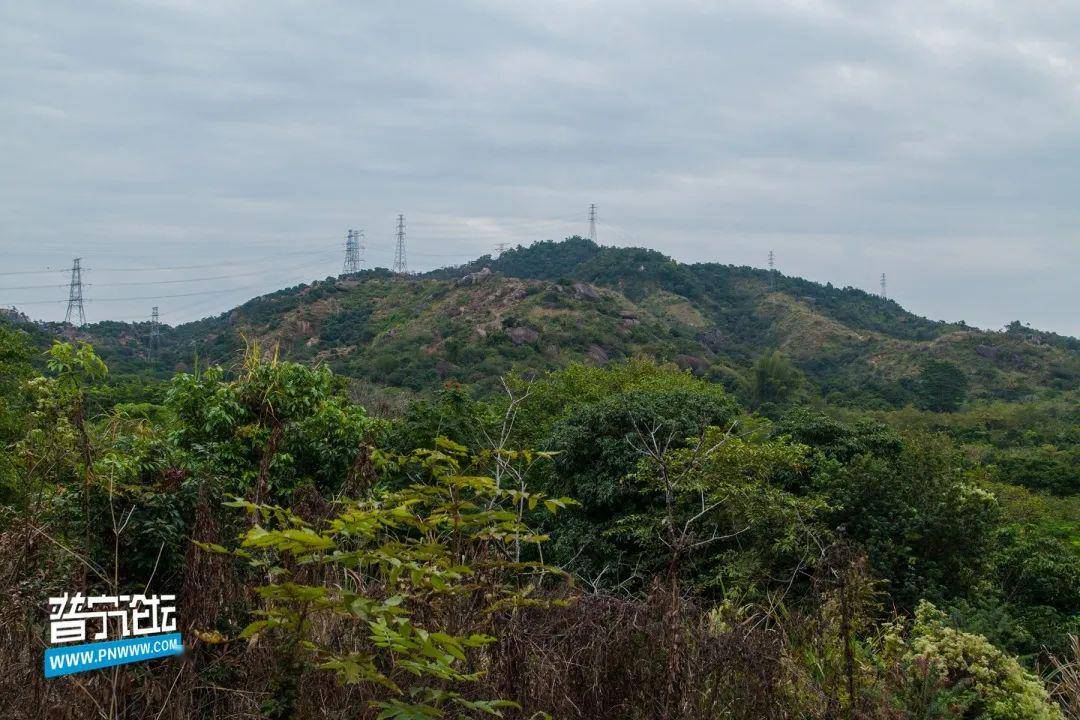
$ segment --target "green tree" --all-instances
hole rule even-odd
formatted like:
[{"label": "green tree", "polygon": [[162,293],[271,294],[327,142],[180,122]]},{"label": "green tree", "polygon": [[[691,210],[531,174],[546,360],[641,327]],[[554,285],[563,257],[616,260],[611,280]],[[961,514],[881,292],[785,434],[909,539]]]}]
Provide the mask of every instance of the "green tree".
[{"label": "green tree", "polygon": [[921,366],[917,384],[917,394],[920,406],[926,409],[939,412],[954,412],[960,407],[967,395],[969,384],[966,374],[955,363],[933,359],[926,359]]},{"label": "green tree", "polygon": [[873,572],[888,582],[886,588],[895,599],[910,607],[928,592],[940,597],[961,597],[977,590],[991,576],[996,531],[1001,525],[1001,509],[995,497],[983,488],[981,471],[968,465],[961,453],[946,437],[916,433],[901,435],[873,422],[846,424],[816,413],[799,410],[786,416],[778,428],[796,441],[813,447],[813,485],[830,506],[829,523],[866,551]]},{"label": "green tree", "polygon": [[751,371],[749,383],[749,393],[753,407],[759,408],[772,404],[780,404],[789,400],[799,388],[802,383],[802,375],[792,363],[778,351],[758,357]]},{"label": "green tree", "polygon": [[254,502],[276,502],[288,499],[297,488],[310,487],[330,495],[351,483],[363,481],[359,476],[365,467],[366,439],[382,430],[381,424],[368,418],[362,407],[349,402],[343,383],[326,368],[312,368],[301,364],[279,361],[275,355],[264,357],[257,346],[250,346],[236,379],[227,382],[223,369],[216,367],[192,374],[178,374],[173,380],[166,403],[177,418],[172,440],[186,458],[188,472],[224,492],[243,496]]},{"label": "green tree", "polygon": [[34,415],[34,431],[30,440],[55,458],[58,468],[68,468],[81,486],[82,512],[81,520],[84,527],[84,548],[88,553],[92,546],[91,494],[95,483],[96,448],[92,437],[93,431],[87,409],[87,390],[107,375],[107,367],[88,343],[75,344],[55,342],[48,352],[47,365],[50,375],[34,379],[30,384],[37,403]]},{"label": "green tree", "polygon": [[768,423],[756,428],[746,420],[727,429],[709,427],[697,441],[686,447],[668,449],[663,436],[650,432],[641,434],[635,442],[642,455],[637,471],[628,478],[628,484],[645,498],[641,511],[619,518],[610,534],[624,536],[637,547],[645,571],[669,576],[708,592],[739,591],[744,593],[769,590],[769,578],[788,578],[813,565],[823,547],[830,543],[830,531],[819,521],[827,509],[823,499],[811,493],[800,495],[791,490],[805,487],[809,464],[807,447],[770,439]]},{"label": "green tree", "polygon": [[625,479],[636,470],[643,454],[637,444],[641,433],[649,431],[663,437],[669,449],[682,447],[700,437],[709,425],[727,425],[737,414],[737,405],[717,386],[683,387],[649,383],[636,384],[593,401],[572,405],[567,415],[556,423],[540,446],[557,454],[549,472],[537,479],[538,487],[559,495],[573,496],[583,504],[579,512],[569,513],[547,528],[555,535],[549,554],[558,564],[573,561],[573,569],[588,578],[616,584],[628,578],[641,559],[636,548],[625,544],[609,532],[623,518],[645,510],[653,500]]},{"label": "green tree", "polygon": [[34,373],[31,363],[33,351],[28,335],[24,332],[0,323],[0,505],[25,503],[24,489],[10,445],[22,437],[26,429],[28,417],[32,407],[24,385]]}]

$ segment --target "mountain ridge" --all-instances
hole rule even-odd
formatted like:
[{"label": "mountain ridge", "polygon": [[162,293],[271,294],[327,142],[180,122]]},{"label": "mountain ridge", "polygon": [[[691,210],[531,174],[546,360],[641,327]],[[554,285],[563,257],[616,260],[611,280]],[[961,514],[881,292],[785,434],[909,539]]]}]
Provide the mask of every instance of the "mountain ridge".
[{"label": "mountain ridge", "polygon": [[[490,387],[505,372],[536,373],[579,362],[600,364],[641,355],[675,363],[703,377],[737,387],[756,358],[777,350],[796,364],[816,393],[841,403],[853,392],[863,405],[893,408],[914,401],[921,367],[929,360],[953,364],[967,376],[973,398],[1016,400],[1042,392],[1073,390],[1080,382],[1080,339],[1036,331],[1015,322],[999,333],[917,316],[891,300],[853,288],[840,288],[761,269],[709,263],[681,264],[653,249],[604,247],[577,236],[560,242],[544,241],[508,250],[498,257],[484,256],[466,264],[402,278],[380,268],[318,281],[262,295],[215,317],[162,329],[161,345],[150,367],[159,374],[190,366],[194,345],[203,361],[227,363],[248,339],[279,347],[288,358],[325,363],[350,378],[422,392],[448,380]],[[146,374],[147,325],[105,322],[88,325],[79,334],[95,343],[112,364]],[[53,323],[45,328],[58,333],[63,327]]]}]

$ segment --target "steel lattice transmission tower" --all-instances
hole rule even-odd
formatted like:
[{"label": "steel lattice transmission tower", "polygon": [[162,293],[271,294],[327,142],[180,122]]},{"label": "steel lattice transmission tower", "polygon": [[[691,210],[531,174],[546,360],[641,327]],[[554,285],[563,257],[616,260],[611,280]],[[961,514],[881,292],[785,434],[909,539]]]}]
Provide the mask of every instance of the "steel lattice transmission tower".
[{"label": "steel lattice transmission tower", "polygon": [[148,345],[148,356],[152,359],[154,352],[159,348],[160,342],[160,319],[158,306],[153,306],[151,315],[149,340]]},{"label": "steel lattice transmission tower", "polygon": [[768,267],[770,275],[770,287],[773,288],[775,287],[775,258],[774,251],[770,250],[768,253]]},{"label": "steel lattice transmission tower", "polygon": [[405,228],[405,219],[403,214],[399,214],[397,219],[396,246],[393,269],[395,273],[404,274],[408,273],[405,245],[405,239],[406,235]]},{"label": "steel lattice transmission tower", "polygon": [[72,323],[73,316],[78,318],[74,326],[79,327],[85,324],[85,315],[83,293],[83,287],[81,275],[81,258],[74,258],[69,287],[69,295],[65,319],[65,323]]},{"label": "steel lattice transmission tower", "polygon": [[880,294],[883,299],[887,299],[887,295],[886,274],[882,272],[880,279]]},{"label": "steel lattice transmission tower", "polygon": [[596,227],[596,206],[594,202],[589,208],[589,239],[595,243],[597,238]]},{"label": "steel lattice transmission tower", "polygon": [[501,256],[506,250],[509,244],[505,242],[498,242],[495,246],[496,253],[495,258],[501,257]]},{"label": "steel lattice transmission tower", "polygon": [[343,272],[347,274],[359,272],[363,261],[363,230],[356,230],[350,229],[347,233],[345,248],[345,258],[343,266]]}]

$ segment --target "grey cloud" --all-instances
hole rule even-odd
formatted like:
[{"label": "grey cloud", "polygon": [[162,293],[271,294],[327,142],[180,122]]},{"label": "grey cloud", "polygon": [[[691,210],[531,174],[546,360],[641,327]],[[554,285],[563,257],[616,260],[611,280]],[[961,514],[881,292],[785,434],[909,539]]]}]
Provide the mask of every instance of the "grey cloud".
[{"label": "grey cloud", "polygon": [[[0,8],[0,248],[10,269],[63,268],[74,254],[101,268],[192,265],[192,258],[221,257],[222,267],[266,272],[222,281],[131,288],[132,273],[92,270],[90,319],[145,317],[153,301],[104,301],[186,290],[216,294],[158,301],[170,323],[224,310],[254,293],[337,272],[342,233],[352,225],[366,228],[371,261],[389,264],[395,215],[408,215],[412,264],[419,270],[489,252],[494,241],[524,242],[584,231],[587,203],[601,205],[601,242],[649,245],[684,259],[761,265],[771,247],[785,272],[872,289],[883,270],[897,299],[920,313],[996,327],[1015,318],[1080,335],[1075,273],[1080,257],[1080,213],[1073,196],[1080,183],[1080,8],[1072,4],[831,2],[822,0],[373,3],[11,2]],[[25,308],[45,318],[63,315],[56,288],[0,293],[0,303],[39,302]],[[199,278],[211,272],[187,270],[150,275],[146,279]]]}]

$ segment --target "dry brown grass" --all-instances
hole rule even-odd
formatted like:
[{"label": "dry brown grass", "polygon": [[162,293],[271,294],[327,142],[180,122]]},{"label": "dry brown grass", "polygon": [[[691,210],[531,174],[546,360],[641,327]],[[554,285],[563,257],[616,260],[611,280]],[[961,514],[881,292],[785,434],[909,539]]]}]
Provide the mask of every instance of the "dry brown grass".
[{"label": "dry brown grass", "polygon": [[1054,695],[1061,705],[1067,718],[1071,720],[1080,720],[1080,636],[1070,635],[1070,658],[1053,658],[1052,663],[1055,675],[1055,681],[1052,687]]}]

